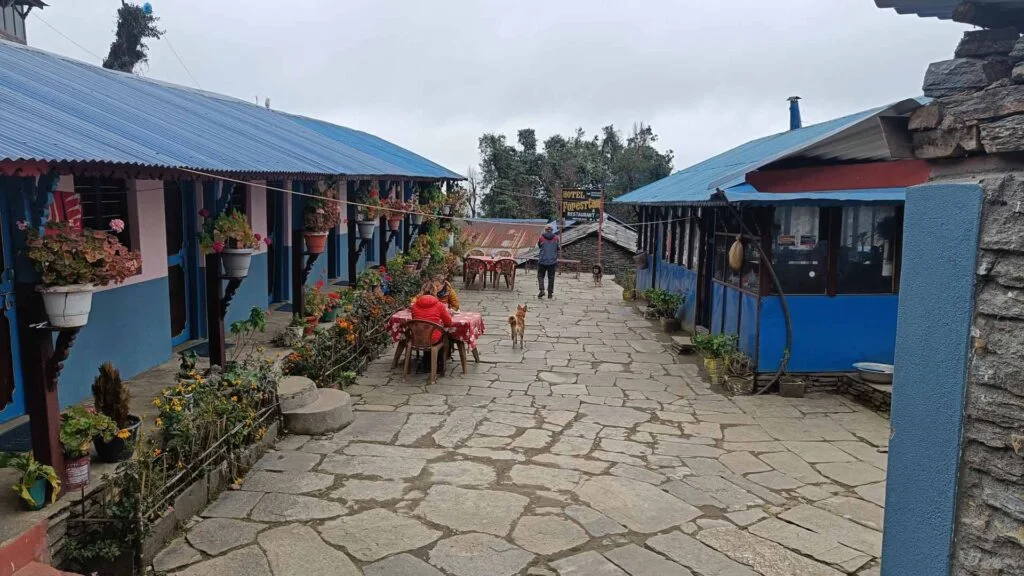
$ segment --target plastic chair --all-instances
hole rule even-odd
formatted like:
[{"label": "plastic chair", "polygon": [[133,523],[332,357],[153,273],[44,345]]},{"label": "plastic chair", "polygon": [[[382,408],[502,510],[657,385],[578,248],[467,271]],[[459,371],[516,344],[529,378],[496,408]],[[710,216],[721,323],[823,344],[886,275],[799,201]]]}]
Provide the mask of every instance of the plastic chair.
[{"label": "plastic chair", "polygon": [[466,254],[467,257],[478,256],[487,256],[484,250],[480,248],[473,248],[468,250]]},{"label": "plastic chair", "polygon": [[499,249],[494,251],[493,257],[497,259],[504,258],[512,258],[514,255],[512,251],[508,249]]},{"label": "plastic chair", "polygon": [[510,290],[514,289],[515,278],[517,265],[516,261],[510,257],[500,259],[495,262],[494,269],[492,273],[492,283],[497,289],[499,277],[505,279],[506,285]]},{"label": "plastic chair", "polygon": [[[431,369],[429,382],[434,383],[437,379],[437,363],[439,353],[441,357],[441,373],[445,374],[447,355],[448,338],[445,327],[430,321],[413,319],[404,324],[405,336],[405,352],[404,379],[408,378],[413,351],[431,351],[430,364]],[[435,330],[441,332],[442,337],[437,343],[433,342],[433,334]]]},{"label": "plastic chair", "polygon": [[467,288],[474,285],[478,276],[480,277],[484,288],[486,288],[487,276],[486,265],[484,261],[472,257],[468,257],[465,262],[464,277],[464,283]]}]

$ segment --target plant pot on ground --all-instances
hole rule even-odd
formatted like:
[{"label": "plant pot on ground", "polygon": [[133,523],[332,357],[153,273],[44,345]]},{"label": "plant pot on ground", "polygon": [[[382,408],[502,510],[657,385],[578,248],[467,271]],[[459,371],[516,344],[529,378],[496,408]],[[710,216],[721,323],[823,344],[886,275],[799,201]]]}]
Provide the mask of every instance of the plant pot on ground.
[{"label": "plant pot on ground", "polygon": [[[113,233],[85,228],[80,230],[62,222],[49,222],[42,232],[19,221],[18,225],[26,234],[26,254],[40,274],[41,284],[39,288],[51,326],[58,328],[78,328],[87,324],[91,308],[92,294],[95,289],[113,283],[118,285],[141,269],[141,256],[124,247]],[[116,219],[110,222],[111,232],[123,232],[125,223]]]},{"label": "plant pot on ground", "polygon": [[662,331],[666,333],[671,333],[678,332],[681,328],[681,322],[679,319],[672,317],[661,317],[660,320],[660,326]]},{"label": "plant pot on ground", "polygon": [[704,366],[713,384],[719,384],[726,371],[729,358],[737,352],[738,337],[734,334],[708,334],[698,333],[693,335],[692,340],[694,347],[704,358]]},{"label": "plant pot on ground", "polygon": [[102,434],[93,438],[98,460],[102,462],[119,462],[130,458],[134,451],[141,425],[141,419],[129,413],[130,393],[121,378],[119,371],[108,361],[99,367],[99,374],[94,380],[92,388],[95,409],[101,414],[111,419],[118,429],[108,441]]},{"label": "plant pot on ground", "polygon": [[785,378],[779,381],[779,390],[780,396],[792,398],[800,398],[804,397],[806,384],[803,380],[795,379],[789,379]]},{"label": "plant pot on ground", "polygon": [[52,467],[41,463],[35,460],[31,453],[21,454],[0,453],[0,468],[13,468],[21,473],[20,479],[13,487],[14,491],[20,496],[24,505],[31,510],[39,510],[47,504],[47,489],[52,488],[49,502],[55,502],[60,492],[61,484],[58,476]]},{"label": "plant pot on ground", "polygon": [[680,328],[680,323],[677,317],[680,308],[685,300],[684,296],[665,290],[656,288],[645,291],[644,295],[654,316],[661,320],[661,327],[663,331],[668,332],[678,331]]},{"label": "plant pot on ground", "polygon": [[59,438],[65,453],[66,489],[74,489],[83,487],[89,483],[90,455],[90,446],[94,438],[99,436],[105,441],[110,441],[118,430],[114,421],[105,415],[88,410],[81,406],[73,406],[61,415]]}]

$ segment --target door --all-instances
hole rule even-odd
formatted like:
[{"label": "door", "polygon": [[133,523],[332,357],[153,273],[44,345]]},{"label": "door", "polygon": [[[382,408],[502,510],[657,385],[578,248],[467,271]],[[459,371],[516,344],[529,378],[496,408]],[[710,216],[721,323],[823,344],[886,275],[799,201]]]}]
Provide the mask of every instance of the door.
[{"label": "door", "polygon": [[164,189],[165,225],[170,305],[170,320],[172,344],[176,346],[194,338],[195,325],[193,308],[196,277],[196,261],[195,257],[196,237],[194,226],[195,204],[194,192],[191,185],[174,182],[165,182]]},{"label": "door", "polygon": [[10,220],[7,208],[6,194],[0,200],[0,424],[25,414],[25,400],[20,367],[20,356],[17,333],[17,312],[15,304],[13,258],[11,231],[8,227]]}]

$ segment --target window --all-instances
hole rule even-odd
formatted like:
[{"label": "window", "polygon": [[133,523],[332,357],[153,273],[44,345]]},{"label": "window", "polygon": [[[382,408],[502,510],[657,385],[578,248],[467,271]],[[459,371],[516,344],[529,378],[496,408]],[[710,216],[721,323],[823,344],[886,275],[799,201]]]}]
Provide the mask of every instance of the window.
[{"label": "window", "polygon": [[693,209],[691,212],[691,227],[690,240],[691,244],[690,251],[690,270],[696,270],[700,267],[701,245],[700,220],[701,209]]},{"label": "window", "polygon": [[854,206],[843,208],[841,214],[841,227],[837,271],[837,293],[892,293],[896,292],[895,275],[898,247],[902,233],[896,206]]},{"label": "window", "polygon": [[84,227],[99,230],[110,230],[110,220],[119,219],[125,222],[125,229],[116,235],[122,244],[133,250],[132,236],[131,232],[134,224],[129,212],[127,188],[125,179],[79,177],[75,176],[75,193],[79,195],[82,209],[82,223]]},{"label": "window", "polygon": [[772,235],[772,258],[774,268],[784,291],[788,294],[825,294],[827,287],[828,259],[828,219],[824,218],[822,210],[816,207],[798,206],[776,207]]}]

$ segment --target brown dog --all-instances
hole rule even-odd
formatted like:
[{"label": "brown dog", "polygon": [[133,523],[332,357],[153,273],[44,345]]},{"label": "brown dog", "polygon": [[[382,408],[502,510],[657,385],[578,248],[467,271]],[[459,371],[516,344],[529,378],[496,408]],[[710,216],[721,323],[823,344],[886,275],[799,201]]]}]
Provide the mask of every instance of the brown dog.
[{"label": "brown dog", "polygon": [[526,305],[518,305],[515,314],[508,317],[508,320],[510,327],[513,348],[515,348],[517,337],[521,348],[524,346],[525,319],[528,309]]},{"label": "brown dog", "polygon": [[592,269],[593,278],[595,286],[602,286],[603,268],[599,264],[595,264]]}]

